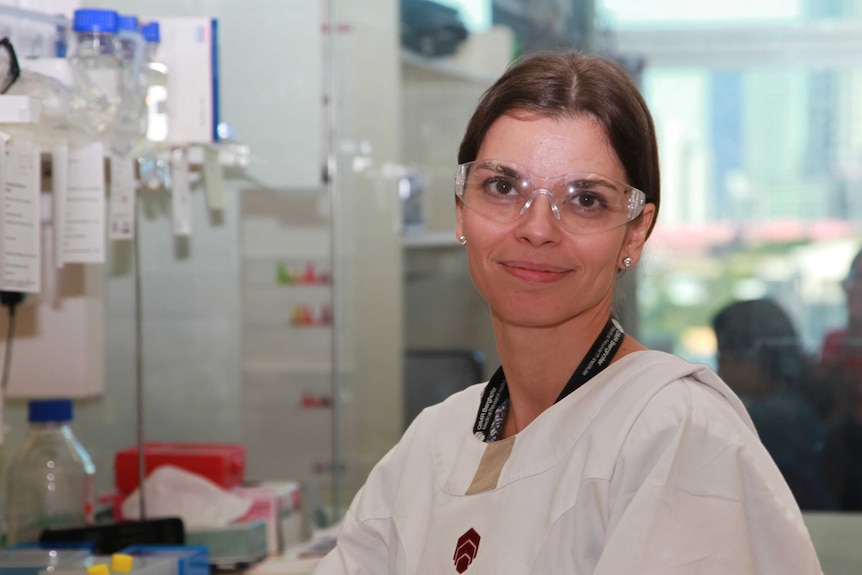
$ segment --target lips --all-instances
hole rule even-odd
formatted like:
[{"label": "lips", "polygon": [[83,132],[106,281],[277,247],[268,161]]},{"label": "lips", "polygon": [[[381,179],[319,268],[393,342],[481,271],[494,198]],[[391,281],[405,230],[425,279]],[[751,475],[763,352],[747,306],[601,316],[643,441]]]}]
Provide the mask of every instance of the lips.
[{"label": "lips", "polygon": [[549,263],[540,262],[512,260],[499,262],[503,269],[509,274],[524,281],[537,282],[551,282],[560,280],[573,270]]}]

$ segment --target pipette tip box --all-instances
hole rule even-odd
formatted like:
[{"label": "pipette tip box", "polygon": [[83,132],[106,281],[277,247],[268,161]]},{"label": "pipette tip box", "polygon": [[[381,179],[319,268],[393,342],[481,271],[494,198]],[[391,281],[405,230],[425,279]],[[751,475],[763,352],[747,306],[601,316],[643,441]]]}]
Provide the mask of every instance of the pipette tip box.
[{"label": "pipette tip box", "polygon": [[175,558],[162,556],[148,556],[134,557],[127,569],[120,571],[116,569],[116,565],[113,560],[114,555],[93,555],[84,559],[65,563],[52,569],[39,570],[38,575],[87,575],[89,568],[100,564],[107,565],[109,573],[128,575],[179,575],[178,562]]},{"label": "pipette tip box", "polygon": [[120,553],[126,554],[136,557],[169,557],[176,560],[178,569],[177,575],[209,575],[210,571],[209,548],[204,545],[134,545],[121,550]]},{"label": "pipette tip box", "polygon": [[31,546],[25,547],[12,547],[0,551],[0,575],[37,575],[42,571],[49,571],[65,564],[83,560],[90,556],[90,551],[86,549],[66,549],[42,548]]},{"label": "pipette tip box", "polygon": [[209,550],[210,555],[209,560],[212,566],[219,569],[240,569],[251,565],[263,559],[268,555],[266,523],[263,519],[244,523],[236,523],[221,527],[207,528],[188,528],[186,534],[186,543],[206,546]]}]

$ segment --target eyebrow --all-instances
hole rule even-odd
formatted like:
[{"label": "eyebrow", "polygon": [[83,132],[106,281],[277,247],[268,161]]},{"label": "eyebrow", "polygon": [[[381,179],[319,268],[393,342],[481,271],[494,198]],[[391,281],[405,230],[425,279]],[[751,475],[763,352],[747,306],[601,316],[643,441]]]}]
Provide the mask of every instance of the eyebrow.
[{"label": "eyebrow", "polygon": [[585,176],[572,180],[568,183],[587,184],[603,187],[616,192],[622,191],[625,194],[630,193],[631,186],[615,182],[604,176],[589,172],[571,172],[557,176],[536,176],[530,172],[525,167],[523,174],[513,167],[498,161],[491,160],[482,162],[484,167],[494,172],[510,177],[515,177],[520,179],[529,178],[531,181],[536,178],[541,179],[561,180],[564,181],[571,176]]},{"label": "eyebrow", "polygon": [[[607,188],[616,192],[620,192],[620,188],[613,182],[603,177],[590,174],[591,177],[581,178],[573,180],[569,183],[574,183],[578,185],[587,184]],[[622,186],[623,193],[629,193],[629,186]],[[567,174],[568,176],[573,174]]]},{"label": "eyebrow", "polygon": [[[490,167],[488,168],[492,168],[494,172],[500,173],[507,176],[523,179],[525,177],[520,173],[513,167],[496,162],[486,164]],[[529,172],[526,173],[529,175]]]}]

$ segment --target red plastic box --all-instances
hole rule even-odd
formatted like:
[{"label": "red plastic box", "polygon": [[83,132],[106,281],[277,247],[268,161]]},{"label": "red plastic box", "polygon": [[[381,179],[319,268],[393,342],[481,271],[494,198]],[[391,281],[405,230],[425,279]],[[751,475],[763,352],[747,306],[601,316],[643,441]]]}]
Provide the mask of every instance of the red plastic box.
[{"label": "red plastic box", "polygon": [[[229,489],[242,484],[244,479],[245,451],[244,446],[236,444],[153,442],[144,444],[145,470],[147,475],[159,466],[169,464],[206,478],[225,489]],[[115,458],[115,486],[118,492],[125,495],[132,493],[139,485],[138,450],[137,445],[117,452]]]}]

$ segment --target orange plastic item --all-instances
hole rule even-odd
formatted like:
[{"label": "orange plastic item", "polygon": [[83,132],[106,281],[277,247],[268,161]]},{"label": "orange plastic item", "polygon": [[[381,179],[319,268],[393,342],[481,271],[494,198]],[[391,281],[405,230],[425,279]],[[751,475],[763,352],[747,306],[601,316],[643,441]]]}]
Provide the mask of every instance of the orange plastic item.
[{"label": "orange plastic item", "polygon": [[[244,479],[245,447],[238,444],[193,443],[153,442],[144,444],[145,468],[147,475],[161,465],[169,464],[199,475],[226,489],[241,485]],[[138,464],[138,447],[134,446],[117,452],[115,458],[115,486],[118,492],[125,495],[132,493],[138,486],[139,481]]]}]

